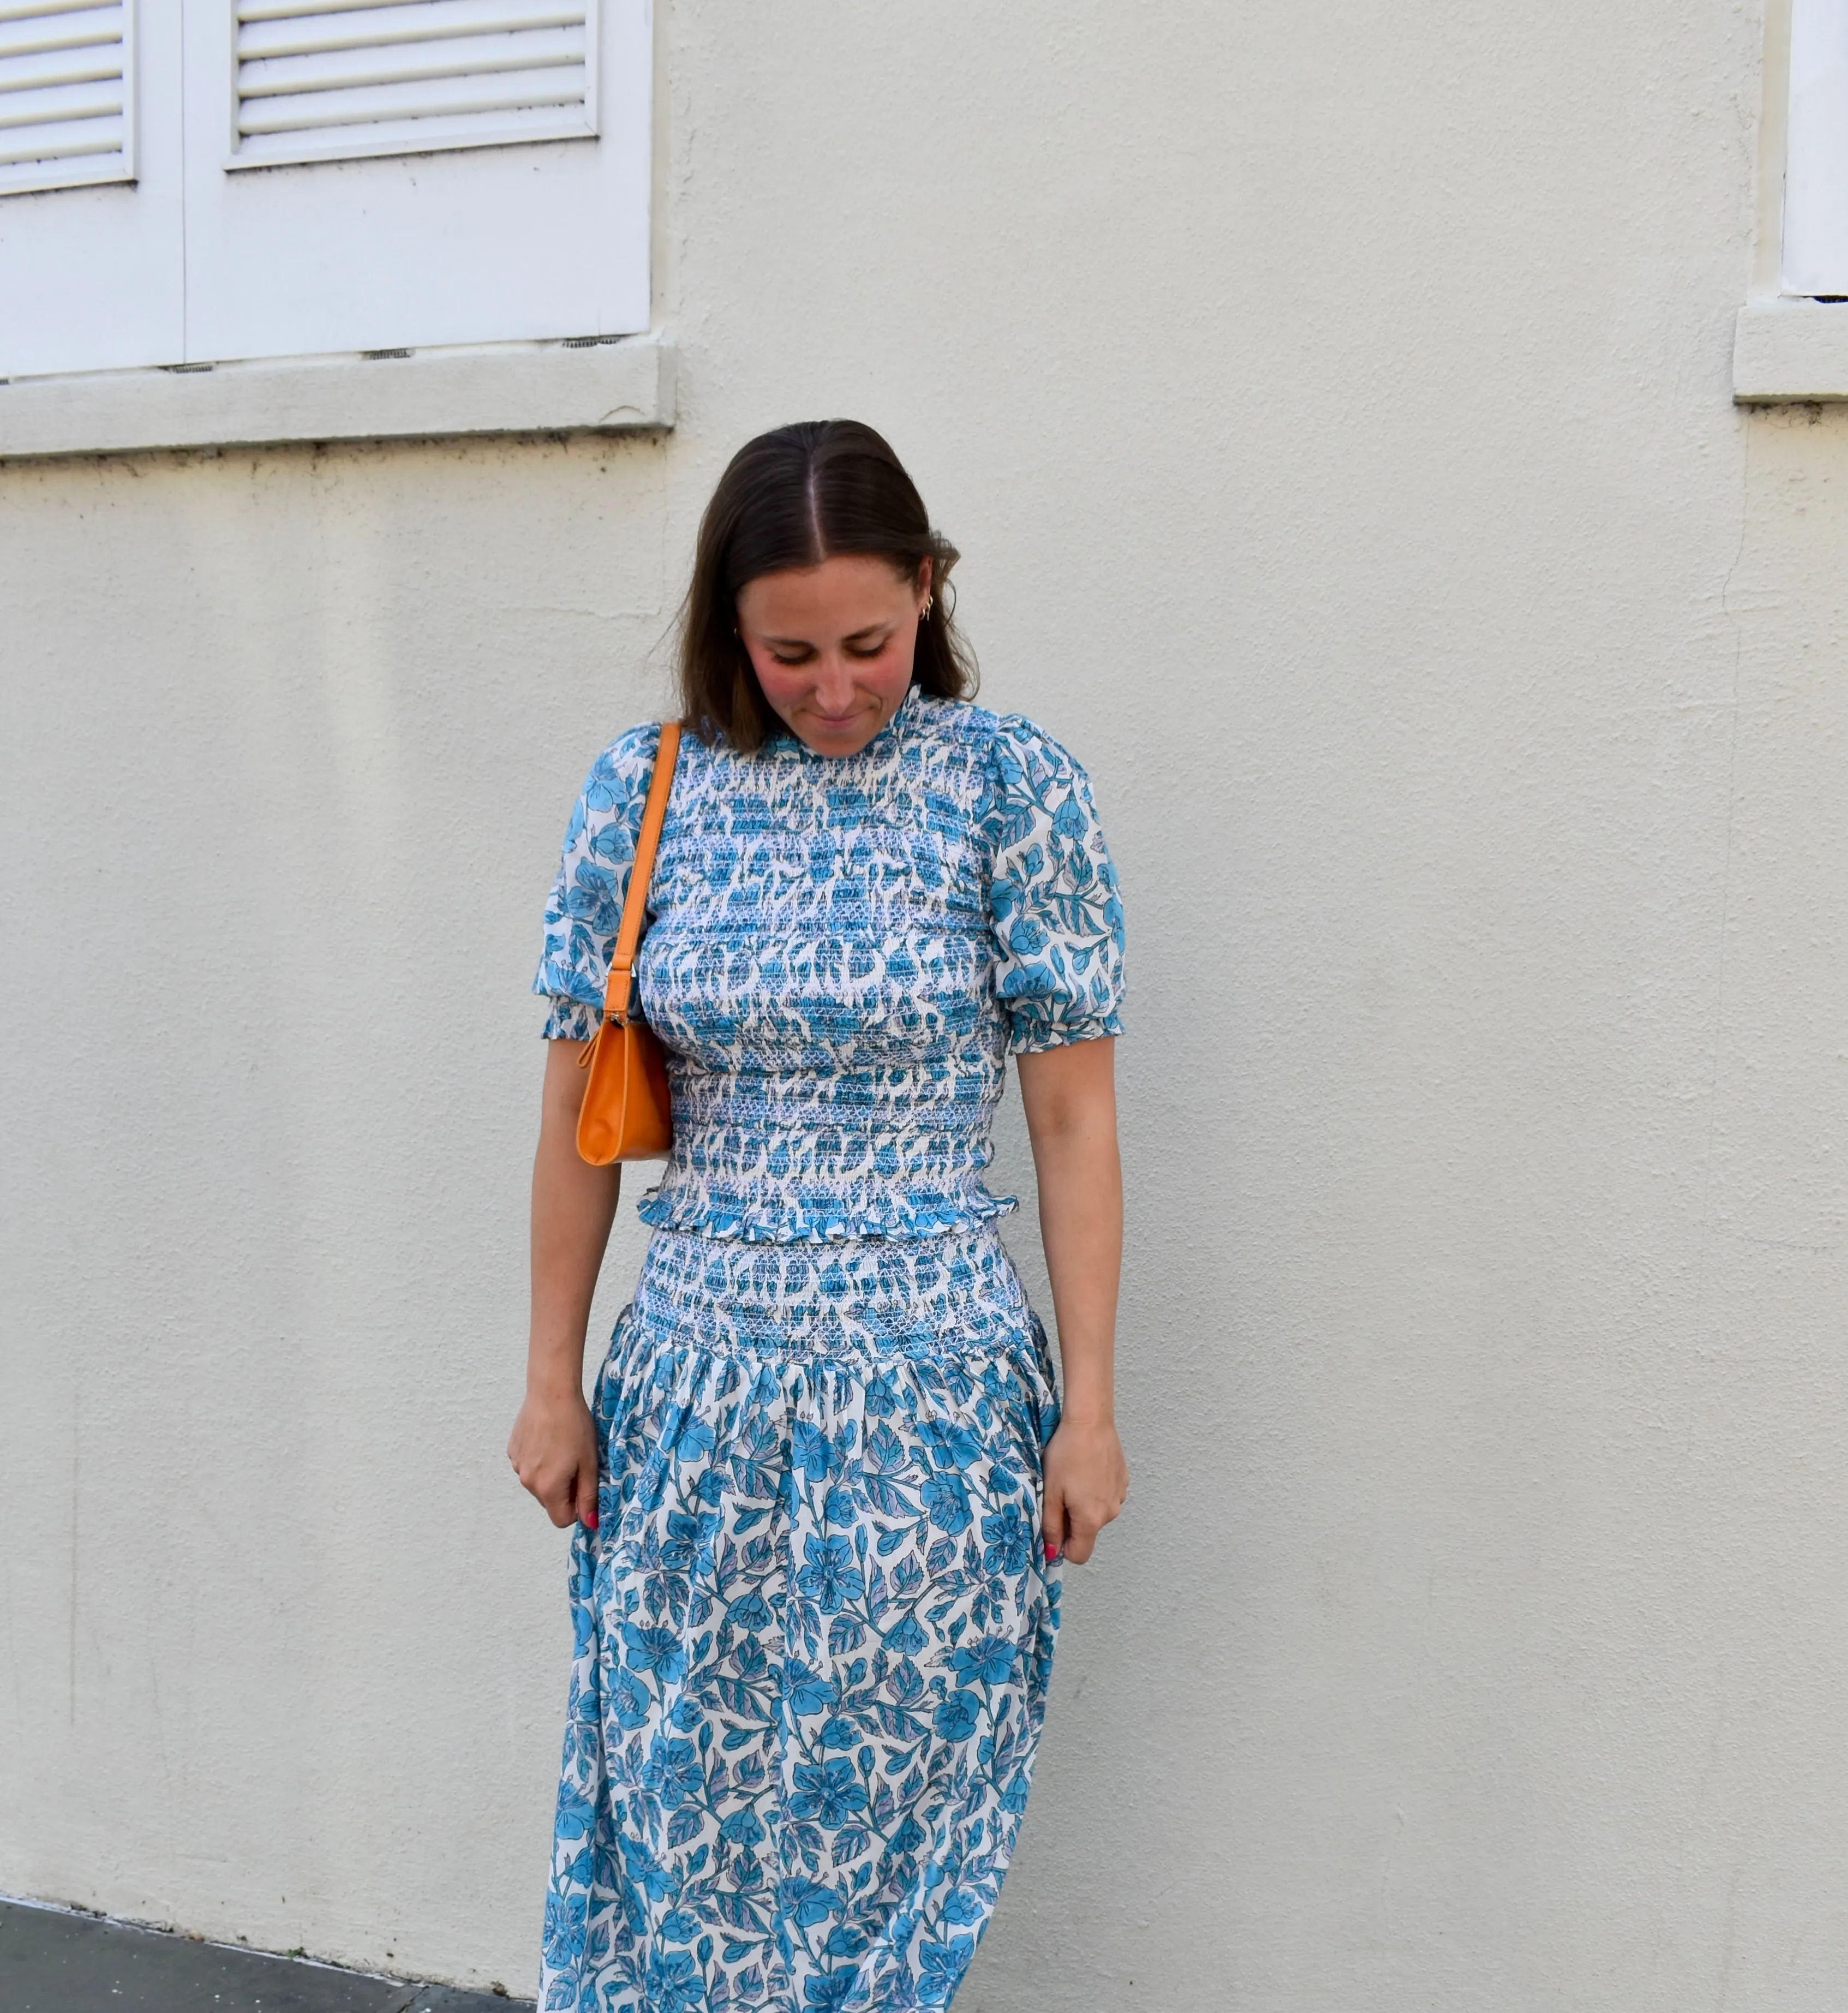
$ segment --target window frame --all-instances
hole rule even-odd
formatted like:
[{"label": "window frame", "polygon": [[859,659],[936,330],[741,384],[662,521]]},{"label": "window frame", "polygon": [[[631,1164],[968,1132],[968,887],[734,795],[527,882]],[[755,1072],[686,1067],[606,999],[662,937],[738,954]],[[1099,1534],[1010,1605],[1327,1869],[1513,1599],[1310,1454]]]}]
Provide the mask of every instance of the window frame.
[{"label": "window frame", "polygon": [[1742,406],[1848,402],[1848,303],[1784,291],[1784,227],[1790,136],[1791,47],[1795,0],[1766,0],[1756,184],[1756,216],[1747,297],[1735,317],[1732,358],[1732,398]]},{"label": "window frame", "polygon": [[[652,0],[600,0],[596,74],[586,83],[602,131],[595,134],[473,136],[465,147],[370,152],[230,172],[225,139],[236,115],[235,26],[224,41],[193,37],[191,8],[234,15],[233,0],[190,0],[183,39],[180,0],[128,0],[138,9],[138,81],[173,109],[164,135],[139,116],[136,182],[0,195],[0,280],[38,277],[74,275],[0,359],[0,457],[287,441],[626,431],[674,424],[674,352],[653,332],[656,20]],[[323,313],[302,313],[320,271],[339,267],[288,234],[287,221],[311,210],[336,241],[360,216],[372,231],[388,200],[396,202],[396,231],[366,241],[370,264]],[[138,248],[126,302],[141,318],[100,314],[91,281],[120,275],[123,244]],[[221,313],[241,280],[238,234],[273,223],[273,247],[259,245],[247,296]],[[184,63],[188,130],[181,133],[175,88]],[[394,256],[405,243],[433,248],[423,263]],[[415,319],[415,332],[374,323],[380,316]],[[402,234],[434,217],[439,227],[409,241]]]}]

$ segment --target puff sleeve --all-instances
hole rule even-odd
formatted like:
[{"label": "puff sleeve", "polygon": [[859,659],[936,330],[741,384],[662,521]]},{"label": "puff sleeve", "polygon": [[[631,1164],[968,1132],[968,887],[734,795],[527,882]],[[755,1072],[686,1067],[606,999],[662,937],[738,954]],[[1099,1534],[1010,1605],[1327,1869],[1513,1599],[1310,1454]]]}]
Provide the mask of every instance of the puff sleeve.
[{"label": "puff sleeve", "polygon": [[1020,716],[1006,716],[997,724],[985,834],[989,843],[988,908],[995,953],[995,990],[1010,1022],[1010,1052],[1031,1053],[1121,1032],[1124,930],[1117,878],[1097,819],[1088,778],[1081,766],[1050,736]]},{"label": "puff sleeve", "polygon": [[532,990],[550,1000],[550,1009],[543,1031],[545,1038],[586,1040],[595,1035],[659,738],[659,727],[651,724],[624,734],[595,759],[573,810],[545,914],[543,951]]}]

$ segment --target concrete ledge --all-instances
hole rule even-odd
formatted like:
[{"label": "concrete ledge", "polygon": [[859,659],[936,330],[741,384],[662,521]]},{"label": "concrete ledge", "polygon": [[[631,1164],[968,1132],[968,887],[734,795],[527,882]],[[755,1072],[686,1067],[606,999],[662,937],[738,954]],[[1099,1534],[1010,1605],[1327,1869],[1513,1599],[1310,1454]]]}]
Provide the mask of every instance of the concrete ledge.
[{"label": "concrete ledge", "polygon": [[1734,398],[1737,403],[1749,405],[1848,401],[1848,303],[1820,303],[1814,301],[1781,300],[1748,303],[1736,318],[1734,353]]},{"label": "concrete ledge", "polygon": [[263,360],[22,378],[0,383],[0,459],[207,447],[358,440],[662,430],[674,424],[676,354],[670,345],[646,335],[580,344],[556,342]]}]

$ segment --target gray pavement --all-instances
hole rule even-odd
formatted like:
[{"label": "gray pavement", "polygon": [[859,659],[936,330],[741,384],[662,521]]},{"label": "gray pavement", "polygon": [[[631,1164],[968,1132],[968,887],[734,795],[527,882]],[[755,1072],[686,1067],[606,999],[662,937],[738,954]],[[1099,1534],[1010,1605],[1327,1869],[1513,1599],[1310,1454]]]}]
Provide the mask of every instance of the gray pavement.
[{"label": "gray pavement", "polygon": [[530,2013],[532,2001],[388,1979],[115,1923],[100,1918],[0,1902],[0,2013]]}]

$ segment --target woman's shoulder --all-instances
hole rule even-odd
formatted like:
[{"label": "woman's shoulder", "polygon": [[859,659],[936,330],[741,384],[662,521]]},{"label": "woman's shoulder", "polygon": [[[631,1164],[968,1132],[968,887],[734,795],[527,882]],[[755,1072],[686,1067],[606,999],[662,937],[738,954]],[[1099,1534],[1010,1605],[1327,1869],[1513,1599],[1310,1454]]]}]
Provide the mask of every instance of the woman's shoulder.
[{"label": "woman's shoulder", "polygon": [[649,721],[625,729],[597,754],[590,765],[583,791],[587,810],[617,811],[638,795],[645,796],[660,739],[660,722]]},{"label": "woman's shoulder", "polygon": [[996,781],[1005,787],[1042,777],[1083,774],[1082,765],[1056,738],[1028,717],[1021,713],[999,713],[971,701],[924,698],[921,708],[932,731],[943,739],[962,745],[985,760]]},{"label": "woman's shoulder", "polygon": [[1009,824],[1029,806],[1054,807],[1073,797],[1088,812],[1090,783],[1083,764],[1052,734],[1024,713],[996,712],[968,702],[942,701],[934,703],[933,720],[941,734],[963,743],[981,779],[981,821]]}]

